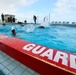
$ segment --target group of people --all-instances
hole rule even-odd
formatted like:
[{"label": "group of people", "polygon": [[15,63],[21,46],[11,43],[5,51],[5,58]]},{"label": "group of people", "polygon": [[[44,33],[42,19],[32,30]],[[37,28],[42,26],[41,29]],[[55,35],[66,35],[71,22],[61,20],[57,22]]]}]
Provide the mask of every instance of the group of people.
[{"label": "group of people", "polygon": [[[16,36],[16,31],[14,27],[12,27],[12,31],[11,31],[14,36]],[[33,19],[35,23],[36,25],[36,22],[37,18],[34,14]],[[26,19],[25,22],[26,24]]]},{"label": "group of people", "polygon": [[[15,22],[16,19],[14,17],[10,16],[9,18],[8,16],[8,20],[7,18],[8,22],[12,22],[10,23]],[[5,19],[3,12],[1,15],[2,23],[4,23]],[[33,18],[35,25],[37,22],[37,18],[34,14]],[[25,22],[26,24],[26,19]]]},{"label": "group of people", "polygon": [[8,22],[12,22],[10,23],[14,22],[15,24],[15,18],[13,17],[12,19],[11,15],[9,18],[8,16]]},{"label": "group of people", "polygon": [[[15,18],[12,18],[11,16],[9,17],[8,18],[8,22],[12,22],[10,23],[14,22],[15,24]],[[2,23],[4,26],[5,24],[5,20],[3,12],[1,15]],[[14,36],[16,35],[16,31],[14,27],[13,26],[11,31]]]},{"label": "group of people", "polygon": [[[15,18],[12,18],[11,16],[9,17],[8,18],[8,22],[12,22],[10,23],[15,22]],[[16,31],[14,27],[13,28],[12,26],[11,31],[14,36],[16,36]],[[37,22],[37,16],[34,15],[33,18],[35,25]],[[4,24],[4,20],[5,21],[3,13],[2,14],[1,16],[2,20],[2,24]],[[44,28],[44,26],[40,26],[39,28]],[[47,17],[44,17],[44,22],[46,18]],[[19,24],[22,24],[22,22],[19,22]],[[24,22],[27,23],[26,19]]]},{"label": "group of people", "polygon": [[[10,16],[11,17],[8,17],[7,21],[12,23],[13,22],[14,22],[14,24],[16,19],[14,17]],[[5,17],[3,13],[1,15],[2,23],[3,25],[5,21]]]},{"label": "group of people", "polygon": [[[10,16],[9,18],[8,16],[8,22],[12,22],[10,23],[14,22],[14,24],[16,19],[14,17]],[[35,15],[34,14],[33,19],[33,20],[36,25],[37,21],[37,16]],[[4,24],[4,20],[5,21],[3,13],[2,13],[1,17],[3,25]],[[46,18],[45,16],[43,20],[45,23]],[[24,22],[27,23],[26,19]]]},{"label": "group of people", "polygon": [[[12,18],[11,16],[9,17],[8,18],[8,22],[15,22],[15,18]],[[2,13],[1,17],[2,21],[3,26],[5,24],[4,21],[5,21],[3,13]],[[14,27],[12,27],[12,31],[11,31],[14,36],[16,35],[16,31]]]},{"label": "group of people", "polygon": [[[15,18],[11,18],[13,17],[11,16],[7,18],[8,22],[12,22],[10,23],[14,22],[15,24]],[[5,22],[5,17],[3,13],[1,15],[2,23],[4,26]],[[11,31],[14,36],[16,35],[16,31],[14,27],[13,26]],[[35,25],[37,22],[37,16],[34,15],[33,18]],[[25,22],[26,24],[26,19]]]}]

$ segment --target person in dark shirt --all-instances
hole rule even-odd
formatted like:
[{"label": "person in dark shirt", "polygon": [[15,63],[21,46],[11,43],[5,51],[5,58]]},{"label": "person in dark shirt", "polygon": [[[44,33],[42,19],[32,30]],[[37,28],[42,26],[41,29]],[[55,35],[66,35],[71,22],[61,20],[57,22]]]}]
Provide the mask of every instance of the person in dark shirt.
[{"label": "person in dark shirt", "polygon": [[8,16],[8,22],[10,22],[10,18]]},{"label": "person in dark shirt", "polygon": [[4,19],[4,14],[2,13],[1,17],[2,21],[2,25],[6,25]]},{"label": "person in dark shirt", "polygon": [[3,12],[1,16],[2,22],[4,22],[4,17]]},{"label": "person in dark shirt", "polygon": [[36,22],[37,18],[34,14],[33,19],[35,23],[36,25]]},{"label": "person in dark shirt", "polygon": [[15,24],[15,18],[12,19]]}]

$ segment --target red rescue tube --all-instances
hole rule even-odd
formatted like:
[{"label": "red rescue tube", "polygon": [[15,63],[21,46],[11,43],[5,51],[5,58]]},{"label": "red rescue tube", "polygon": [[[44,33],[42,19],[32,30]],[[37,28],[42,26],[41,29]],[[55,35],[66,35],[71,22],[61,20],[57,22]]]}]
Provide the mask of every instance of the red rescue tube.
[{"label": "red rescue tube", "polygon": [[76,75],[76,55],[74,54],[72,54],[65,52],[53,49],[48,48],[40,45],[25,41],[21,40],[17,38],[14,38],[3,35],[0,35],[0,50],[1,50],[17,60],[27,66],[38,72],[43,75],[62,75],[60,74],[65,75]]}]

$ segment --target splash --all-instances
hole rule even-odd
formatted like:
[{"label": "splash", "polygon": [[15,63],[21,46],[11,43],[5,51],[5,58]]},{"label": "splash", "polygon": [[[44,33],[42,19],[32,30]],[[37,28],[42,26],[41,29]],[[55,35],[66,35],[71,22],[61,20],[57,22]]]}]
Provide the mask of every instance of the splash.
[{"label": "splash", "polygon": [[31,24],[27,25],[25,25],[24,28],[25,31],[28,32],[33,32],[35,28],[35,26]]},{"label": "splash", "polygon": [[48,18],[44,18],[46,19],[42,22],[40,26],[49,27],[50,26],[49,23]]}]

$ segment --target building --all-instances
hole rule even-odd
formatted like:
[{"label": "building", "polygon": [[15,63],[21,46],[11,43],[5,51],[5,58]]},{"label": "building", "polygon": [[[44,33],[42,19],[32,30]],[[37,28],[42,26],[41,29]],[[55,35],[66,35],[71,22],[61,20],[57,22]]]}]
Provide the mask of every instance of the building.
[{"label": "building", "polygon": [[75,26],[76,22],[72,22],[73,26],[74,24]]},{"label": "building", "polygon": [[57,24],[57,21],[54,23]]},{"label": "building", "polygon": [[66,22],[66,24],[69,24],[69,22]]},{"label": "building", "polygon": [[54,24],[54,21],[52,21],[51,24]]},{"label": "building", "polygon": [[61,24],[61,21],[59,21],[59,24]]}]

